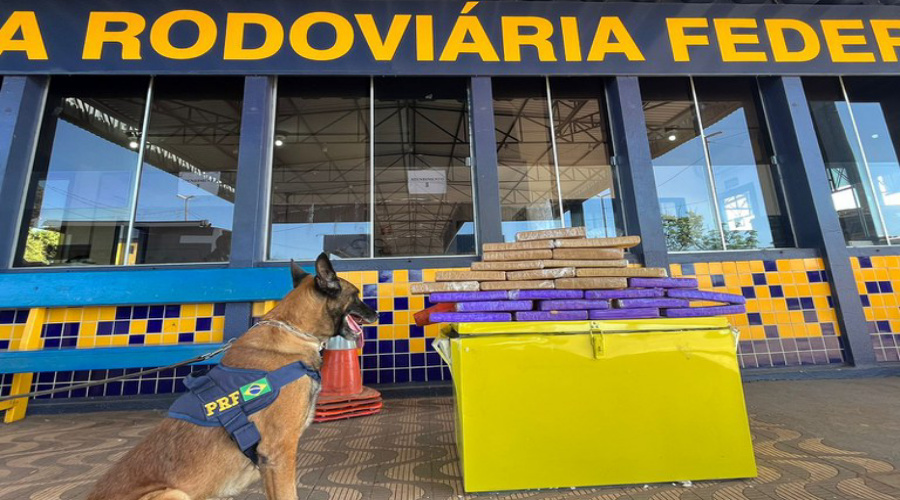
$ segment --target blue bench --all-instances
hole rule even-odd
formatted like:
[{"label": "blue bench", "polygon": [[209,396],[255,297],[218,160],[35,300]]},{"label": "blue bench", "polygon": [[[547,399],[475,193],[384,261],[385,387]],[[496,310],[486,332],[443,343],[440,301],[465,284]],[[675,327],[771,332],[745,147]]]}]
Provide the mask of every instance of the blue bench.
[{"label": "blue bench", "polygon": [[[34,372],[114,369],[166,366],[221,348],[220,343],[156,346],[112,347],[41,350],[41,333],[49,308],[202,303],[253,302],[280,299],[291,289],[290,270],[286,267],[164,270],[126,270],[12,273],[0,274],[0,309],[28,309],[29,313],[22,336],[10,345],[8,351],[0,351],[0,374],[13,374],[11,395],[30,393]],[[0,402],[0,411],[5,411],[4,422],[9,423],[25,418],[28,398]],[[217,363],[218,356],[202,363]]]}]

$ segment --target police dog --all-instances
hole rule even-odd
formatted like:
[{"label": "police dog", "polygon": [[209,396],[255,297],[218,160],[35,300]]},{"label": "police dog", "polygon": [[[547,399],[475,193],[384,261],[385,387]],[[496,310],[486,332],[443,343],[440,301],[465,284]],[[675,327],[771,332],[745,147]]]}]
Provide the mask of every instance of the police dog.
[{"label": "police dog", "polygon": [[[204,427],[173,418],[165,418],[147,437],[131,450],[98,481],[87,500],[199,500],[215,497],[236,495],[258,479],[262,478],[267,500],[297,500],[296,462],[299,439],[312,420],[320,387],[316,381],[307,376],[284,386],[274,403],[249,417],[258,428],[261,438],[257,448],[259,467],[255,466],[239,449],[222,427]],[[238,339],[222,358],[222,365],[238,368],[249,368],[269,371],[299,361],[316,370],[321,367],[320,347],[332,336],[339,335],[352,341],[363,333],[360,325],[375,322],[377,313],[361,301],[357,287],[337,276],[327,256],[323,252],[316,261],[316,276],[309,275],[292,262],[290,267],[295,288],[264,318],[265,322],[252,328]]]}]

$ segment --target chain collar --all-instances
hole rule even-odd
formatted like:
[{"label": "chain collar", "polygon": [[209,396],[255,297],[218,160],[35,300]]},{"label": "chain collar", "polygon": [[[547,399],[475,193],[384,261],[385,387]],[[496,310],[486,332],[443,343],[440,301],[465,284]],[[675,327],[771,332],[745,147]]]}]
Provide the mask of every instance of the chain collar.
[{"label": "chain collar", "polygon": [[270,326],[287,331],[292,334],[302,339],[315,344],[320,351],[324,346],[325,341],[318,338],[310,334],[301,331],[292,325],[288,323],[276,320],[261,320],[253,326],[253,328],[264,325]]}]

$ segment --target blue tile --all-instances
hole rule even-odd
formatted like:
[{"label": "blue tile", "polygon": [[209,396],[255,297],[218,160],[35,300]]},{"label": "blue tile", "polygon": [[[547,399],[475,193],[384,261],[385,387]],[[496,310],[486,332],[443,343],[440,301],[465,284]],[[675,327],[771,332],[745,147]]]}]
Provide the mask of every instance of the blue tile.
[{"label": "blue tile", "polygon": [[766,277],[764,273],[752,273],[752,276],[754,285],[763,285],[767,284]]},{"label": "blue tile", "polygon": [[377,299],[373,298],[364,298],[363,301],[367,306],[375,310],[377,310],[378,305],[377,304]]},{"label": "blue tile", "polygon": [[410,281],[408,282],[419,282],[423,281],[423,271],[421,270],[409,270],[408,272],[409,276],[408,280]]},{"label": "blue tile", "polygon": [[155,392],[156,380],[141,380],[139,383],[139,394],[154,394]]},{"label": "blue tile", "polygon": [[127,320],[132,318],[132,312],[131,307],[127,306],[118,306],[116,309],[115,320]]},{"label": "blue tile", "polygon": [[8,340],[0,340],[0,351],[9,349],[10,341]]},{"label": "blue tile", "polygon": [[363,356],[362,361],[362,367],[364,370],[373,369],[378,369],[378,356]]},{"label": "blue tile", "polygon": [[0,310],[0,324],[14,324],[16,315],[16,310],[7,309],[9,310]]},{"label": "blue tile", "polygon": [[165,318],[175,318],[179,317],[181,312],[180,309],[180,305],[165,305]]},{"label": "blue tile", "polygon": [[747,315],[749,324],[752,325],[762,325],[761,313],[748,313]]},{"label": "blue tile", "polygon": [[756,297],[755,290],[753,287],[747,286],[749,287],[741,287],[741,292],[743,296],[744,297],[748,299],[754,298]]},{"label": "blue tile", "polygon": [[128,344],[131,345],[139,345],[144,344],[145,339],[145,335],[131,335],[128,340]]},{"label": "blue tile", "polygon": [[381,369],[389,369],[394,367],[394,355],[377,355],[378,363],[378,367],[381,371]]},{"label": "blue tile", "polygon": [[156,393],[159,394],[165,394],[172,393],[174,388],[174,384],[172,379],[160,379],[157,384]]},{"label": "blue tile", "polygon": [[818,283],[822,281],[821,276],[819,271],[807,271],[808,279],[809,283]]},{"label": "blue tile", "polygon": [[54,323],[52,324],[46,324],[42,333],[42,337],[46,338],[57,337],[61,337],[63,329],[63,324],[59,323]]},{"label": "blue tile", "polygon": [[414,353],[410,355],[410,363],[412,367],[425,367],[425,353]]},{"label": "blue tile", "polygon": [[831,322],[821,323],[821,330],[823,335],[827,335],[831,336],[836,335],[836,331],[834,323]]},{"label": "blue tile", "polygon": [[394,352],[393,345],[393,340],[377,340],[378,346],[378,352],[381,354],[391,354]]},{"label": "blue tile", "polygon": [[395,378],[394,383],[399,384],[404,383],[408,383],[410,380],[410,370],[401,369],[403,370],[395,370]]},{"label": "blue tile", "polygon": [[777,272],[777,265],[776,261],[768,260],[764,260],[763,263],[765,272]]},{"label": "blue tile", "polygon": [[139,387],[139,383],[136,381],[123,381],[123,386],[122,395],[134,395],[138,394]]},{"label": "blue tile", "polygon": [[377,326],[363,326],[363,331],[364,339],[369,340],[377,340]]},{"label": "blue tile", "polygon": [[377,294],[378,286],[374,284],[363,284],[363,298],[377,297],[378,293]]},{"label": "blue tile", "polygon": [[60,345],[60,340],[62,340],[58,337],[52,337],[54,338],[49,338],[45,339],[43,347],[44,349],[53,348],[58,348]]},{"label": "blue tile", "polygon": [[129,329],[130,323],[129,321],[115,321],[113,331],[114,334],[125,334],[129,333]]},{"label": "blue tile", "polygon": [[394,360],[395,366],[399,368],[406,368],[410,366],[410,354],[396,354]]},{"label": "blue tile", "polygon": [[830,308],[834,308],[834,301],[832,296],[828,296],[827,298],[826,296],[827,303]]},{"label": "blue tile", "polygon": [[829,278],[828,271],[824,270],[821,270],[820,273],[821,278],[822,282],[829,282]]},{"label": "blue tile", "polygon": [[435,305],[434,303],[430,301],[430,296],[425,296],[424,299],[424,308],[429,308]]},{"label": "blue tile", "polygon": [[391,283],[393,280],[393,271],[389,270],[378,271],[378,283]]},{"label": "blue tile", "polygon": [[214,304],[214,308],[213,315],[216,316],[223,316],[225,315],[226,305],[225,303],[216,303]]},{"label": "blue tile", "polygon": [[769,285],[770,295],[773,298],[783,298],[784,294],[783,289],[781,285]]},{"label": "blue tile", "polygon": [[858,257],[859,263],[861,268],[872,268],[871,258],[869,257]]},{"label": "blue tile", "polygon": [[809,323],[818,323],[818,319],[817,314],[815,310],[804,310],[803,313],[804,318],[804,322]]},{"label": "blue tile", "polygon": [[800,300],[797,298],[787,298],[786,301],[787,306],[789,310],[800,310],[801,308],[800,304]]},{"label": "blue tile", "polygon": [[153,306],[149,306],[148,318],[163,318],[165,313],[165,307],[161,305],[157,305]]},{"label": "blue tile", "polygon": [[766,338],[779,338],[779,333],[777,325],[764,325],[764,331]]},{"label": "blue tile", "polygon": [[23,324],[27,323],[29,313],[29,309],[22,309],[16,311],[15,324]]},{"label": "blue tile", "polygon": [[879,283],[879,288],[882,294],[883,293],[893,293],[893,290],[892,285],[890,281],[882,281],[880,282]]},{"label": "blue tile", "polygon": [[159,319],[152,319],[148,321],[147,328],[147,333],[161,333],[163,325],[163,320]]},{"label": "blue tile", "polygon": [[194,333],[188,332],[184,332],[186,333],[179,333],[178,337],[178,341],[179,343],[184,342],[193,342],[194,340]]},{"label": "blue tile", "polygon": [[411,325],[409,328],[410,334],[410,338],[424,338],[425,334],[424,327],[415,325]]},{"label": "blue tile", "polygon": [[87,397],[100,397],[104,395],[104,388],[101,384],[101,386],[95,386],[88,388],[88,392]]},{"label": "blue tile", "polygon": [[408,310],[409,308],[408,298],[404,297],[395,297],[394,300],[394,311]]},{"label": "blue tile", "polygon": [[869,298],[867,294],[860,294],[860,298],[862,303],[864,307],[868,307],[871,305],[870,302]]},{"label": "blue tile", "polygon": [[211,330],[212,318],[208,317],[202,317],[196,319],[196,331],[207,331]]},{"label": "blue tile", "polygon": [[410,370],[411,376],[413,382],[426,382],[426,372],[424,368],[414,368]]},{"label": "blue tile", "polygon": [[443,380],[443,371],[441,367],[430,367],[426,369],[426,375],[428,381],[438,381]]},{"label": "blue tile", "polygon": [[379,320],[378,320],[380,325],[393,325],[393,312],[378,312]]},{"label": "blue tile", "polygon": [[682,264],[681,269],[681,271],[682,275],[687,276],[694,276],[695,274],[695,268],[694,264],[690,263],[692,264]]},{"label": "blue tile", "polygon": [[724,275],[718,274],[714,274],[712,275],[711,276],[711,282],[713,287],[716,287],[725,286],[725,280]]},{"label": "blue tile", "polygon": [[120,396],[122,393],[122,382],[111,382],[106,385],[106,396]]},{"label": "blue tile", "polygon": [[363,371],[363,383],[367,385],[378,384],[377,371],[372,370]]},{"label": "blue tile", "polygon": [[878,330],[881,333],[891,333],[891,329],[889,321],[878,321],[876,322]]},{"label": "blue tile", "polygon": [[801,308],[803,309],[810,310],[814,310],[815,308],[814,302],[812,298],[813,297],[802,297],[798,300],[800,300]]},{"label": "blue tile", "polygon": [[409,341],[405,339],[399,339],[394,341],[394,353],[409,353],[410,350],[409,345]]},{"label": "blue tile", "polygon": [[134,306],[132,309],[132,314],[131,319],[147,319],[149,314],[149,306]]},{"label": "blue tile", "polygon": [[440,366],[443,362],[438,353],[430,350],[426,354],[426,366]]},{"label": "blue tile", "polygon": [[80,323],[65,323],[63,327],[62,337],[68,337],[77,338],[79,331],[80,327]]},{"label": "blue tile", "polygon": [[390,384],[394,383],[394,370],[378,370],[379,384]]},{"label": "blue tile", "polygon": [[363,355],[377,354],[377,350],[378,346],[376,342],[368,341],[364,342],[362,350]]},{"label": "blue tile", "polygon": [[879,288],[878,282],[865,282],[865,285],[867,293],[871,294],[876,293],[880,293]]}]

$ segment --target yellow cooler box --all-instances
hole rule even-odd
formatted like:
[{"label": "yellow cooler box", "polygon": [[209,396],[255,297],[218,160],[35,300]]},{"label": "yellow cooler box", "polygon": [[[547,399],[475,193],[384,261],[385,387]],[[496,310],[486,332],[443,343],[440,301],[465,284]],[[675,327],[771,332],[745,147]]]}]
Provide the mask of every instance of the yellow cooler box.
[{"label": "yellow cooler box", "polygon": [[576,322],[474,323],[448,325],[435,346],[450,366],[455,387],[457,440],[466,492],[474,492],[756,477],[756,469],[736,354],[736,337],[724,318]]}]

